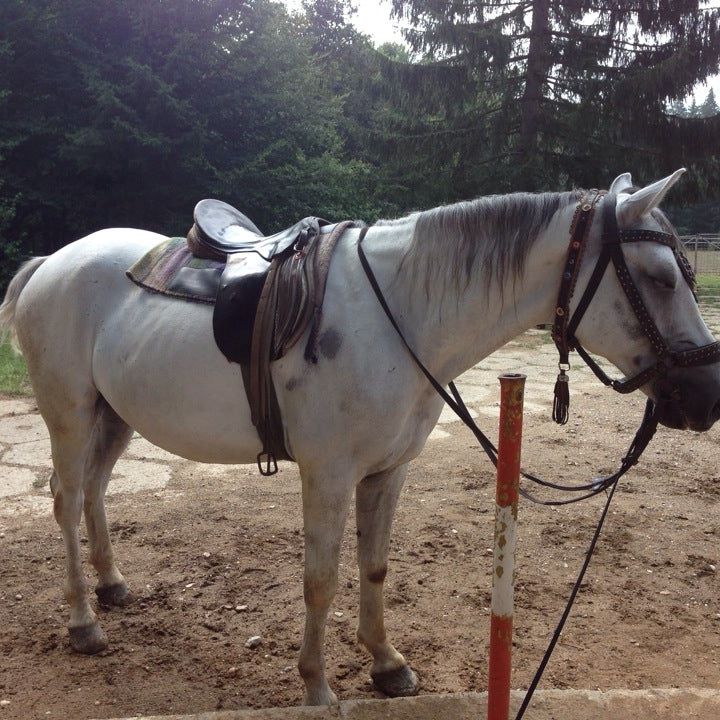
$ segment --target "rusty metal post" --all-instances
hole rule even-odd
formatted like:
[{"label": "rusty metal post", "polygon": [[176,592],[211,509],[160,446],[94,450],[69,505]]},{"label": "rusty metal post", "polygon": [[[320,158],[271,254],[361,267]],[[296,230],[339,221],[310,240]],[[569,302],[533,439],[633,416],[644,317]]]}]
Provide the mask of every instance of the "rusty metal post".
[{"label": "rusty metal post", "polygon": [[493,557],[493,582],[491,608],[488,698],[488,720],[508,720],[509,715],[514,587],[514,572],[517,516],[525,375],[519,374],[505,374],[500,376],[501,393],[497,471],[495,526]]}]

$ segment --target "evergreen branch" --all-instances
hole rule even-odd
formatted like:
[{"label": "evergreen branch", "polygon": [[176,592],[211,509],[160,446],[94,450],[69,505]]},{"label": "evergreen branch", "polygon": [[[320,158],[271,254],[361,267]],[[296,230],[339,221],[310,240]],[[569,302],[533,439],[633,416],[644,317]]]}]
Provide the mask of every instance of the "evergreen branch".
[{"label": "evergreen branch", "polygon": [[[448,128],[424,132],[405,134],[397,134],[392,137],[399,139],[407,140],[412,139],[420,139],[453,135],[461,135],[476,131],[477,121],[471,125],[458,128]],[[502,104],[482,113],[473,115],[473,121],[495,114],[506,107]],[[377,132],[381,135],[381,130]]]}]

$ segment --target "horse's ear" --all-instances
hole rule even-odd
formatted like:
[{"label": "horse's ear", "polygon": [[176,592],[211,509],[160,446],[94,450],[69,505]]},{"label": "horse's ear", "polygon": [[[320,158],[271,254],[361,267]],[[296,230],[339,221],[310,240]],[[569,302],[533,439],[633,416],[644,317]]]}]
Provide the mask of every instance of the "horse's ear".
[{"label": "horse's ear", "polygon": [[616,177],[610,186],[609,192],[617,195],[631,187],[632,187],[632,180],[631,175],[628,171]]},{"label": "horse's ear", "polygon": [[629,224],[640,219],[641,216],[648,213],[659,205],[669,190],[687,169],[681,168],[669,176],[646,187],[624,198],[617,208],[618,219],[621,223]]}]

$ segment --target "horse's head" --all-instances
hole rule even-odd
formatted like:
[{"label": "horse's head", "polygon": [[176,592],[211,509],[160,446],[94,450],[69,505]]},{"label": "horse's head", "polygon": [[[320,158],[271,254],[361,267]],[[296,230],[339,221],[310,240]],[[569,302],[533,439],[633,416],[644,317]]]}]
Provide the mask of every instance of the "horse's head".
[{"label": "horse's head", "polygon": [[612,184],[608,195],[599,202],[588,242],[574,306],[582,306],[581,288],[590,288],[584,293],[590,298],[584,318],[575,335],[580,344],[608,359],[625,374],[629,382],[614,384],[621,391],[637,386],[658,404],[660,422],[668,427],[707,430],[720,418],[720,350],[701,317],[694,293],[694,277],[674,230],[658,206],[668,191],[685,170],[678,170],[673,175],[634,192],[629,172],[619,176]]}]

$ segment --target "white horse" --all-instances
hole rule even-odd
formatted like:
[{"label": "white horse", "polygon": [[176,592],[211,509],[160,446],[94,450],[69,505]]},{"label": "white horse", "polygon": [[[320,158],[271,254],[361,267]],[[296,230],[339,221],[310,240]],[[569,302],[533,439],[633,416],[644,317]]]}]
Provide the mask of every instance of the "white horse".
[{"label": "white horse", "polygon": [[[14,277],[0,311],[0,327],[12,330],[25,357],[39,409],[47,425],[52,445],[54,512],[66,544],[70,642],[75,651],[94,653],[106,647],[107,641],[87,598],[77,529],[84,509],[92,563],[98,574],[97,593],[104,602],[122,605],[129,601],[129,589],[113,558],[104,507],[104,494],[114,465],[136,430],[153,443],[184,458],[209,463],[252,463],[262,446],[251,420],[239,366],[228,363],[214,343],[210,308],[146,292],[128,280],[124,271],[164,237],[142,230],[110,229],[91,234],[48,257],[31,259]],[[289,448],[301,471],[305,538],[304,593],[307,619],[298,663],[309,705],[337,702],[325,676],[323,645],[327,612],[336,590],[339,547],[353,490],[356,498],[360,600],[358,638],[372,654],[372,678],[387,695],[415,694],[418,678],[386,636],[383,617],[383,590],[392,518],[410,460],[420,453],[441,412],[442,403],[413,362],[383,312],[358,263],[356,230],[346,233],[333,258],[326,294],[317,365],[303,360],[304,341],[271,366]],[[580,193],[492,196],[372,225],[363,245],[388,302],[412,347],[440,381],[445,384],[530,327],[552,321],[571,221]],[[637,242],[623,249],[631,274],[668,345],[690,349],[713,341],[669,246]],[[613,271],[606,274],[577,333],[578,340],[628,374],[653,363],[654,357]],[[707,430],[720,415],[720,367],[674,369],[675,399],[663,422]],[[617,178],[610,189],[618,195],[617,216],[620,227],[660,229],[656,208],[680,172],[631,194],[629,173]],[[575,301],[587,282],[600,246],[597,219],[590,235]],[[642,390],[651,397],[655,391],[650,383]]]}]

